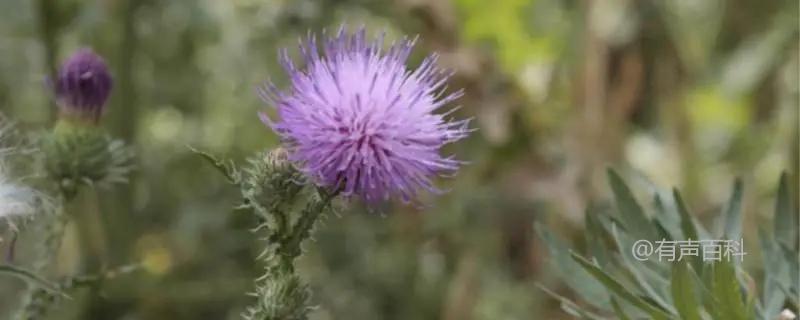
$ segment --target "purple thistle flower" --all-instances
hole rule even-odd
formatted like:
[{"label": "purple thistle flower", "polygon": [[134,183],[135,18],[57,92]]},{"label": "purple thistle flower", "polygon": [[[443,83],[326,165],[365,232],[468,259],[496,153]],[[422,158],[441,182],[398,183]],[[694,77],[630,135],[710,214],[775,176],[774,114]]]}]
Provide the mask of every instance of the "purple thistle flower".
[{"label": "purple thistle flower", "polygon": [[344,195],[357,195],[370,203],[396,196],[405,201],[411,200],[420,189],[438,193],[431,180],[436,175],[455,172],[462,163],[451,156],[443,157],[439,152],[443,145],[466,137],[470,131],[467,120],[455,121],[445,118],[452,110],[443,114],[433,113],[462,95],[462,91],[445,94],[445,82],[452,74],[436,67],[437,55],[429,55],[416,70],[407,68],[406,62],[416,40],[405,40],[393,44],[388,50],[382,49],[383,36],[369,43],[362,28],[354,34],[346,34],[342,27],[337,36],[326,39],[320,53],[315,36],[309,35],[305,43],[299,44],[306,68],[298,69],[289,57],[286,50],[282,50],[280,61],[290,77],[291,88],[282,92],[269,83],[259,91],[261,97],[276,108],[280,121],[273,122],[262,112],[261,119],[283,138],[287,145],[291,160],[299,163],[301,170],[321,185],[340,188]]},{"label": "purple thistle flower", "polygon": [[58,106],[63,114],[72,115],[97,121],[105,109],[105,104],[110,94],[113,84],[113,80],[103,59],[91,50],[83,48],[79,50],[63,63],[58,73],[54,87]]}]

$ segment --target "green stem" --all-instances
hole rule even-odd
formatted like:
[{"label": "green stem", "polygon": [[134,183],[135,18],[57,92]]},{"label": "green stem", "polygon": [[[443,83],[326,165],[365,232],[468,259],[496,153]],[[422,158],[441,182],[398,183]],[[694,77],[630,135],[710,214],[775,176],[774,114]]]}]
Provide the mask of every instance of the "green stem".
[{"label": "green stem", "polygon": [[298,220],[292,231],[282,246],[282,253],[286,256],[290,263],[301,253],[301,245],[303,241],[309,237],[314,225],[321,215],[339,193],[338,191],[334,192],[328,192],[322,189],[318,189],[318,195],[319,199],[312,200],[302,212],[301,216]]},{"label": "green stem", "polygon": [[[59,204],[58,211],[43,220],[44,233],[45,237],[39,250],[39,255],[34,263],[33,270],[40,274],[53,260],[60,248],[66,225],[68,221],[64,211],[64,207],[71,197],[61,193]],[[52,296],[52,293],[30,285],[26,289],[21,295],[22,299],[14,319],[23,320],[34,319],[38,319],[40,313],[36,311],[42,309],[40,296]]]},{"label": "green stem", "polygon": [[0,265],[0,274],[7,274],[16,277],[25,281],[31,284],[34,284],[49,291],[53,292],[57,292],[57,288],[52,284],[50,282],[31,271],[16,266],[3,264],[4,265]]}]

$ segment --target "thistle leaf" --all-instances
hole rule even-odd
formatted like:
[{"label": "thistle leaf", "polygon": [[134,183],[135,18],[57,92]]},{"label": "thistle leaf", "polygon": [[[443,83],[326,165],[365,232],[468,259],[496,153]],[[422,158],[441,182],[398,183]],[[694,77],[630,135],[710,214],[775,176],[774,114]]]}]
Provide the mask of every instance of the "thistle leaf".
[{"label": "thistle leaf", "polygon": [[237,172],[234,165],[230,162],[223,161],[217,158],[213,155],[207,152],[199,150],[191,146],[187,145],[187,148],[192,152],[200,156],[204,159],[211,165],[215,168],[232,184],[237,184],[240,180]]}]

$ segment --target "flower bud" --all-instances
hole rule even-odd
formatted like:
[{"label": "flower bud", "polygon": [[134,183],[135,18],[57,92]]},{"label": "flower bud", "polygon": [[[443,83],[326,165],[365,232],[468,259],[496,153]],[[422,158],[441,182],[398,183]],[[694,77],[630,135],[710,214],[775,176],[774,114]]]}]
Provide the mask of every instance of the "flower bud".
[{"label": "flower bud", "polygon": [[113,80],[103,59],[90,49],[80,49],[64,62],[59,71],[54,86],[57,103],[61,112],[62,116],[75,117],[79,119],[96,122],[102,114],[105,108],[105,104],[110,94],[113,84]]},{"label": "flower bud", "polygon": [[288,157],[288,153],[284,148],[278,147],[266,153],[265,157],[266,165],[273,170],[276,171],[292,170],[293,169],[292,165],[289,161]]},{"label": "flower bud", "polygon": [[298,194],[303,190],[304,184],[302,173],[295,168],[288,158],[288,153],[282,147],[261,153],[249,161],[250,166],[246,169],[242,186],[245,197],[256,210],[266,217],[269,213],[282,207],[290,206],[296,199]]}]

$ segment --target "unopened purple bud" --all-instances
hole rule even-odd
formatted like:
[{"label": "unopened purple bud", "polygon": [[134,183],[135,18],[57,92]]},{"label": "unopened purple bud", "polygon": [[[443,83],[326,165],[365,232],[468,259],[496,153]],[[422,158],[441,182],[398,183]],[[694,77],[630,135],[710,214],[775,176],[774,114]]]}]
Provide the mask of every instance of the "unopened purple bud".
[{"label": "unopened purple bud", "polygon": [[106,103],[113,85],[113,80],[103,59],[90,49],[80,49],[62,64],[57,76],[54,86],[57,102],[62,114],[97,121],[104,111]]}]

